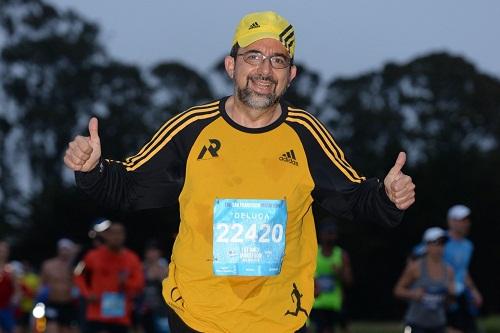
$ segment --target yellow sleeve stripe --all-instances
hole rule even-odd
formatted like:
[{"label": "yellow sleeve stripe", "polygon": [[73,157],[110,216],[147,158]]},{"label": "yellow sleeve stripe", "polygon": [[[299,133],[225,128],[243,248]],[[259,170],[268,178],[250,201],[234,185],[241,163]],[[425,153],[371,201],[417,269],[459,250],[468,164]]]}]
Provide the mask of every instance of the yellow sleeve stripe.
[{"label": "yellow sleeve stripe", "polygon": [[336,156],[340,158],[340,161],[346,168],[351,169],[358,178],[361,178],[347,161],[343,152],[337,144],[327,129],[323,125],[322,123],[317,120],[314,116],[304,110],[291,108],[290,109],[292,112],[289,113],[297,116],[301,116],[307,119],[314,124],[316,129],[320,132],[322,136],[329,144],[336,154]]},{"label": "yellow sleeve stripe", "polygon": [[218,108],[219,100],[211,103],[199,106],[193,107],[173,117],[164,123],[161,128],[157,131],[149,142],[145,144],[142,148],[136,155],[129,157],[125,159],[125,164],[130,164],[139,159],[146,153],[151,149],[151,147],[157,144],[166,131],[194,113],[199,112],[214,110]]},{"label": "yellow sleeve stripe", "polygon": [[165,136],[177,127],[181,125],[184,129],[183,123],[193,118],[193,115],[200,114],[206,114],[210,111],[216,111],[210,113],[210,117],[219,113],[219,109],[217,105],[217,107],[209,108],[201,110],[191,111],[187,111],[182,113],[180,117],[176,117],[172,122],[169,122],[168,126],[163,126],[159,133],[148,143],[144,146],[138,154],[130,158],[126,159],[125,166],[132,166],[150,154],[151,152],[156,150],[155,147],[162,144],[163,140],[165,140]]},{"label": "yellow sleeve stripe", "polygon": [[322,148],[325,153],[329,158],[335,165],[347,178],[353,182],[357,183],[361,183],[361,179],[357,178],[354,178],[346,169],[343,165],[339,163],[338,159],[332,155],[330,151],[326,148],[322,141],[318,136],[316,132],[312,129],[308,123],[300,119],[294,118],[287,118],[287,121],[299,123],[300,124],[307,128],[316,139],[319,144]]},{"label": "yellow sleeve stripe", "polygon": [[352,170],[355,176],[362,179],[365,179],[365,177],[360,177],[351,165],[347,161],[343,152],[337,144],[328,130],[324,126],[321,122],[320,122],[313,116],[309,113],[304,110],[289,108],[293,111],[298,111],[299,114],[301,114],[310,120],[320,132],[325,140],[327,137],[327,140],[334,150],[334,154],[336,152],[340,158],[340,160],[346,168]]},{"label": "yellow sleeve stripe", "polygon": [[287,120],[301,124],[308,129],[320,145],[326,154],[330,159],[351,181],[359,183],[367,178],[358,175],[358,174],[346,160],[344,154],[340,148],[335,142],[333,138],[323,126],[312,116],[306,112],[301,110],[295,110],[301,112],[294,112],[289,109]]},{"label": "yellow sleeve stripe", "polygon": [[134,163],[128,165],[124,163],[127,171],[134,171],[149,160],[161,150],[177,133],[192,123],[202,119],[205,119],[217,116],[220,114],[217,107],[216,111],[207,114],[203,114],[192,117],[183,122],[176,127],[164,138],[162,140],[158,145],[151,146],[156,148],[154,150],[150,150],[142,159]]}]

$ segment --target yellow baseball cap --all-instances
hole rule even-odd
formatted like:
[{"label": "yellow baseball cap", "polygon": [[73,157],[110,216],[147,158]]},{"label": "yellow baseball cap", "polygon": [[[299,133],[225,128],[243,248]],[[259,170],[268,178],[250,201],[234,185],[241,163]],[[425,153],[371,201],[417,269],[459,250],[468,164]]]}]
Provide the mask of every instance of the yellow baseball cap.
[{"label": "yellow baseball cap", "polygon": [[258,40],[266,38],[271,38],[280,41],[287,50],[292,58],[294,57],[295,41],[294,28],[286,19],[274,12],[270,11],[263,12],[256,12],[248,14],[242,18],[237,27],[233,39],[233,47],[237,42],[240,47],[245,47]]}]

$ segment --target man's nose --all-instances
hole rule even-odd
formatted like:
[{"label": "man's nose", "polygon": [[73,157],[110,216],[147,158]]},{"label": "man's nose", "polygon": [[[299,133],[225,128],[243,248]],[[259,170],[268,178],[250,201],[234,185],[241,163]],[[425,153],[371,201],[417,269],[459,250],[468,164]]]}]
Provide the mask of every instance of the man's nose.
[{"label": "man's nose", "polygon": [[259,71],[262,73],[266,74],[271,72],[272,70],[271,59],[269,58],[264,58],[262,62],[259,65]]}]

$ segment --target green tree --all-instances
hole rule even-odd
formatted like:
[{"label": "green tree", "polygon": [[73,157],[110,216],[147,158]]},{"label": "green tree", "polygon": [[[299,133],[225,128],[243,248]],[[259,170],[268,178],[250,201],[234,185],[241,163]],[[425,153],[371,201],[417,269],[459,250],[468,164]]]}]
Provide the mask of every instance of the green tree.
[{"label": "green tree", "polygon": [[157,110],[155,114],[161,119],[153,119],[152,123],[158,125],[173,115],[183,111],[192,106],[207,102],[214,99],[213,93],[207,80],[195,71],[187,67],[180,63],[160,63],[152,67],[150,74],[152,78],[153,97],[155,106]]},{"label": "green tree", "polygon": [[297,75],[296,77],[286,92],[285,99],[295,106],[305,109],[313,114],[317,113],[317,102],[315,99],[321,83],[321,79],[319,74],[309,69],[304,65],[300,64],[296,64],[297,70]]},{"label": "green tree", "polygon": [[36,194],[46,185],[57,181],[61,173],[60,154],[79,117],[87,112],[84,106],[92,105],[94,95],[90,89],[92,85],[85,82],[90,79],[96,58],[103,55],[96,41],[97,26],[82,21],[73,13],[59,14],[55,8],[40,1],[4,1],[0,9],[2,26],[7,33],[7,41],[2,49],[2,84],[6,95],[16,106],[15,124],[11,131],[16,129],[22,132],[19,142],[19,154],[28,158],[33,176],[33,187]]},{"label": "green tree", "polygon": [[[380,160],[394,156],[399,149],[403,148],[409,152],[410,164],[417,166],[447,154],[475,151],[489,152],[498,149],[498,139],[500,131],[500,121],[497,115],[500,98],[498,94],[498,80],[477,71],[473,65],[462,58],[444,53],[438,53],[422,57],[403,65],[388,64],[379,72],[371,72],[352,79],[336,79],[328,85],[326,97],[322,104],[324,109],[331,113],[329,125],[334,129],[339,140],[349,140],[357,144],[350,146],[354,156],[361,156],[368,160]],[[382,172],[385,165],[374,165],[376,170]]]},{"label": "green tree", "polygon": [[0,23],[6,38],[1,50],[1,83],[4,97],[1,102],[10,107],[8,127],[2,128],[3,143],[16,147],[8,153],[3,149],[3,161],[12,161],[6,166],[2,162],[3,174],[16,174],[15,181],[2,183],[3,200],[1,206],[14,212],[2,216],[14,216],[9,222],[18,229],[18,234],[26,240],[39,237],[40,231],[48,233],[51,240],[72,232],[67,223],[75,218],[75,213],[81,209],[78,199],[61,208],[74,191],[72,176],[63,166],[62,157],[70,138],[77,133],[87,134],[86,126],[91,115],[97,115],[101,120],[101,135],[105,144],[103,153],[113,158],[120,158],[135,151],[146,139],[149,130],[143,119],[154,110],[150,103],[150,90],[144,80],[140,69],[113,61],[107,54],[98,39],[99,28],[71,11],[61,12],[51,5],[39,0],[9,0],[0,2]]},{"label": "green tree", "polygon": [[[344,229],[347,234],[345,238],[348,248],[353,250],[355,276],[376,276],[381,283],[374,289],[368,278],[360,281],[355,297],[356,311],[367,314],[371,309],[380,309],[378,316],[386,315],[394,302],[386,296],[391,294],[392,285],[399,271],[388,267],[400,269],[412,246],[418,243],[425,228],[437,225],[446,227],[445,216],[447,208],[458,201],[470,205],[475,213],[474,219],[480,221],[474,228],[472,236],[476,243],[477,253],[483,253],[483,262],[476,261],[475,271],[482,286],[494,288],[493,282],[487,279],[491,274],[486,273],[492,267],[485,262],[486,247],[495,254],[486,238],[490,231],[499,229],[490,213],[500,200],[500,179],[491,176],[499,169],[500,111],[500,83],[498,79],[480,72],[464,58],[443,53],[425,55],[406,64],[388,64],[381,70],[364,74],[357,77],[336,79],[329,83],[325,99],[322,104],[323,116],[330,120],[328,124],[355,166],[370,176],[383,177],[396,157],[399,150],[408,151],[407,173],[413,177],[417,187],[417,202],[405,215],[405,221],[397,230],[385,231],[355,224],[346,224]],[[384,305],[378,302],[384,298]]]}]

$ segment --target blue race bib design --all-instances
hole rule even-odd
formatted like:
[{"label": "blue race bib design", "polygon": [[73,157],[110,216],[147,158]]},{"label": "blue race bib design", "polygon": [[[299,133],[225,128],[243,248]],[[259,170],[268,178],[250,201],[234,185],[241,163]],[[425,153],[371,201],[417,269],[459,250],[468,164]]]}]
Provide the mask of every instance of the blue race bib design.
[{"label": "blue race bib design", "polygon": [[107,292],[102,294],[101,303],[101,313],[103,317],[110,318],[120,318],[125,316],[126,306],[125,297],[123,293]]},{"label": "blue race bib design", "polygon": [[444,288],[438,288],[434,287],[434,288],[431,287],[426,290],[423,296],[421,301],[423,305],[427,308],[431,310],[436,310],[444,305],[446,294],[447,296],[447,290]]},{"label": "blue race bib design", "polygon": [[282,200],[246,199],[216,199],[214,206],[213,231],[213,266],[214,274],[220,276],[271,276],[279,274],[284,254],[287,217],[286,201]]}]

